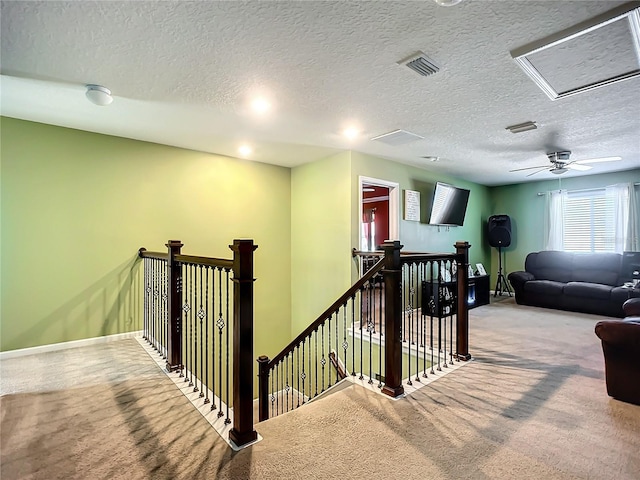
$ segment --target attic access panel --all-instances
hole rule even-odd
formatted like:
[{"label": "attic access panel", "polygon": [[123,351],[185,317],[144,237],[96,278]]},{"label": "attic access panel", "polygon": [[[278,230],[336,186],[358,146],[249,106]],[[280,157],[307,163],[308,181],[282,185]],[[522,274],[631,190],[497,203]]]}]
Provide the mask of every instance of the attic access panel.
[{"label": "attic access panel", "polygon": [[640,2],[634,2],[635,9],[629,10],[629,5],[611,11],[534,43],[512,51],[511,55],[527,75],[553,100],[588,91],[617,82],[640,76],[640,6]]}]

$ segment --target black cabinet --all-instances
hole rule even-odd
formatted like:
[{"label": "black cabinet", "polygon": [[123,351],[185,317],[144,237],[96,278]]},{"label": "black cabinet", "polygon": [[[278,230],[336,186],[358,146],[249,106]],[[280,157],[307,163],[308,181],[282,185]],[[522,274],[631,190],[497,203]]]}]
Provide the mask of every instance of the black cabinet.
[{"label": "black cabinet", "polygon": [[468,308],[470,309],[478,306],[490,304],[490,275],[481,275],[479,276],[469,277],[468,302]]},{"label": "black cabinet", "polygon": [[[442,317],[448,316],[456,313],[457,309],[457,282],[422,281],[422,313],[429,316]],[[479,276],[469,277],[469,281],[468,296],[467,300],[469,309],[490,303],[490,279],[489,275],[481,275]]]}]

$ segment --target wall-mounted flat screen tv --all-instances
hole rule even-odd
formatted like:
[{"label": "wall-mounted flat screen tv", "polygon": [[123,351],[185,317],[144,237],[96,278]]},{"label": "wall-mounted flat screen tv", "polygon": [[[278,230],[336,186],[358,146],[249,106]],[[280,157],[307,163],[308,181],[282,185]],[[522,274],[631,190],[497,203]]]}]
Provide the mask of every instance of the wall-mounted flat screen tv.
[{"label": "wall-mounted flat screen tv", "polygon": [[438,225],[451,225],[462,226],[464,222],[470,191],[440,182],[437,182],[435,187],[430,215],[429,224]]}]

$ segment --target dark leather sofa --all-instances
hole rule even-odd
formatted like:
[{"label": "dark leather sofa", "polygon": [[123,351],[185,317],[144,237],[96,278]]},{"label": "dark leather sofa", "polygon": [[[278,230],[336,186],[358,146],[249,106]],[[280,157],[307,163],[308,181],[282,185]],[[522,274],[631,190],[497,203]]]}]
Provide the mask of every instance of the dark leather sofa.
[{"label": "dark leather sofa", "polygon": [[624,303],[623,308],[627,317],[622,320],[608,320],[598,322],[595,327],[595,333],[601,340],[605,363],[605,373],[607,392],[610,396],[619,400],[640,405],[640,298],[633,298]]},{"label": "dark leather sofa", "polygon": [[518,304],[550,308],[616,317],[624,317],[622,306],[627,299],[640,296],[640,290],[623,287],[625,281],[623,269],[622,255],[614,253],[577,253],[558,251],[542,251],[529,254],[525,261],[525,271],[512,272],[508,276]]}]

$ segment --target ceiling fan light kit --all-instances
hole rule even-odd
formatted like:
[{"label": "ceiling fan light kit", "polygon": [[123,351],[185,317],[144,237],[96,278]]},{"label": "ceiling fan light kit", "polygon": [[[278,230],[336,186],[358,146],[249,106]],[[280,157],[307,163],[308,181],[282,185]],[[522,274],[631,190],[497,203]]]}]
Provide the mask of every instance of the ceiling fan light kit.
[{"label": "ceiling fan light kit", "polygon": [[104,106],[108,105],[112,103],[113,99],[111,92],[108,88],[99,85],[93,84],[86,84],[86,95],[87,99],[96,105],[100,106]]}]

